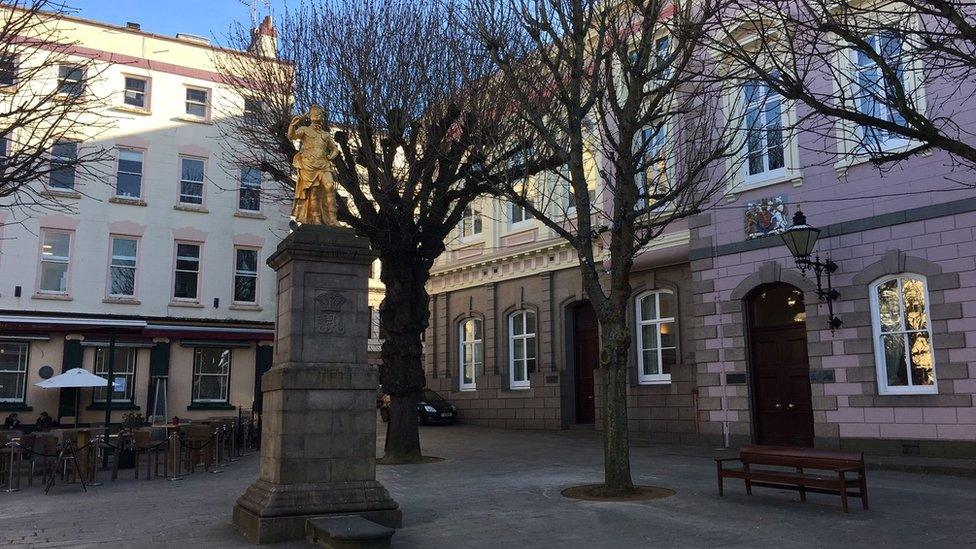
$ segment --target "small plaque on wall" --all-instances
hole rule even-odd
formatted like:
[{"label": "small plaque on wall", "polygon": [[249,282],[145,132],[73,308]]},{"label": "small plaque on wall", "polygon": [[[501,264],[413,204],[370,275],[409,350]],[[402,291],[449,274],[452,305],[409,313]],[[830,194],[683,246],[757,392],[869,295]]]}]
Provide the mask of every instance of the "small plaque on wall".
[{"label": "small plaque on wall", "polygon": [[726,384],[731,385],[742,385],[747,383],[747,377],[745,373],[726,373]]},{"label": "small plaque on wall", "polygon": [[809,375],[811,383],[835,383],[835,374],[834,370],[811,370]]}]

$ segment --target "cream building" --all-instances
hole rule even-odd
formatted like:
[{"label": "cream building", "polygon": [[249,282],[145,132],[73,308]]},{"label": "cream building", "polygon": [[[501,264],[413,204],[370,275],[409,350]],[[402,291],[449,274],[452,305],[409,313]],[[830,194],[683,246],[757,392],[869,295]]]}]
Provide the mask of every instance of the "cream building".
[{"label": "cream building", "polygon": [[[34,383],[76,366],[106,375],[109,341],[115,339],[113,422],[134,411],[161,421],[171,417],[196,418],[237,414],[260,405],[260,375],[271,366],[276,274],[264,263],[288,229],[288,210],[262,199],[269,184],[256,172],[229,167],[221,160],[219,117],[244,115],[245,101],[222,84],[214,57],[249,54],[212,47],[206,39],[187,35],[162,36],[142,31],[136,23],[120,27],[74,18],[63,18],[61,35],[75,45],[71,54],[98,62],[98,75],[75,74],[68,63],[51,80],[61,86],[67,78],[79,80],[85,91],[107,99],[98,121],[108,128],[95,136],[69,136],[51,152],[54,157],[88,147],[107,147],[113,159],[95,173],[59,173],[43,183],[47,192],[70,205],[74,212],[26,215],[0,207],[0,413],[19,412],[23,423],[31,423],[42,410],[66,422],[74,421],[75,395],[68,391],[42,391]],[[81,423],[104,421],[105,392],[82,389],[79,403]],[[253,53],[274,52],[276,34],[269,17],[254,31]],[[377,273],[370,296],[375,313],[383,294]],[[374,322],[370,335],[379,336]]]}]

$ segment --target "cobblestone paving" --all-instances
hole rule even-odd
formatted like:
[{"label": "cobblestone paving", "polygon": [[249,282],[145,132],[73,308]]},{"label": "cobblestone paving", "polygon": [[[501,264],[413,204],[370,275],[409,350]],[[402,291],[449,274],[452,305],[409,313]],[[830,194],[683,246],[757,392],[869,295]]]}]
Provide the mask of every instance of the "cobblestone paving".
[{"label": "cobblestone paving", "polygon": [[[976,480],[883,471],[869,471],[871,509],[863,512],[855,501],[849,515],[841,513],[839,498],[814,494],[802,505],[794,493],[757,488],[753,497],[745,496],[741,483],[727,482],[726,498],[717,497],[712,453],[706,449],[656,445],[633,449],[635,481],[676,489],[677,495],[668,499],[636,503],[598,503],[567,500],[558,494],[564,486],[600,480],[602,451],[596,432],[514,432],[467,426],[422,428],[425,452],[447,459],[437,464],[378,467],[378,475],[404,509],[405,525],[394,537],[396,548],[484,548],[759,547],[972,547],[976,539],[976,523],[973,519]],[[256,454],[227,466],[221,474],[196,473],[179,482],[132,480],[130,470],[119,481],[82,492],[79,486],[56,486],[47,497],[36,484],[17,493],[0,493],[0,547],[196,547],[201,549],[249,546],[230,524],[231,510],[237,497],[256,475]],[[302,547],[296,543],[274,547]]]}]

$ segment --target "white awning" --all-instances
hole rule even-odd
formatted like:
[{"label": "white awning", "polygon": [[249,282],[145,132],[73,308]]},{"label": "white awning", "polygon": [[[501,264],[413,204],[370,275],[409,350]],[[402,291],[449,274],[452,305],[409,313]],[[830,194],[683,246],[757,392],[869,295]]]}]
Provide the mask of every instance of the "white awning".
[{"label": "white awning", "polygon": [[108,380],[93,374],[82,368],[73,368],[61,374],[35,384],[36,386],[47,389],[56,388],[102,387],[108,386]]}]

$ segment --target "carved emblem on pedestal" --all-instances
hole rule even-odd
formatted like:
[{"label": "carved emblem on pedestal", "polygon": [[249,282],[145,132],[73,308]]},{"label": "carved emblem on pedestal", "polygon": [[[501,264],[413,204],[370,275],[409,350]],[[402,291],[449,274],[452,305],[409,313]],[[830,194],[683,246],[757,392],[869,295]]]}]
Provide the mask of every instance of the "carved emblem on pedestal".
[{"label": "carved emblem on pedestal", "polygon": [[340,316],[341,311],[347,300],[341,293],[333,290],[319,290],[314,300],[315,314],[315,329],[317,333],[341,335],[345,333],[345,329]]}]

